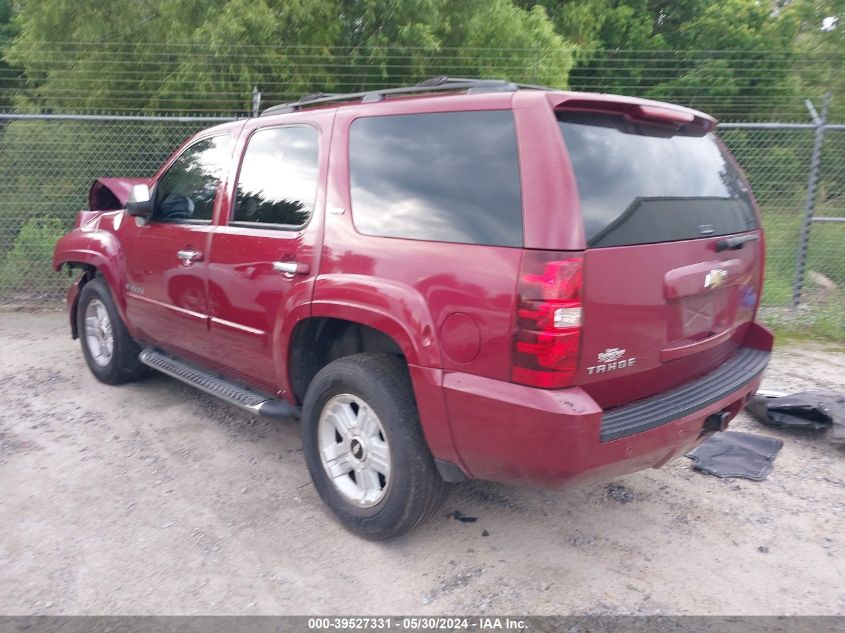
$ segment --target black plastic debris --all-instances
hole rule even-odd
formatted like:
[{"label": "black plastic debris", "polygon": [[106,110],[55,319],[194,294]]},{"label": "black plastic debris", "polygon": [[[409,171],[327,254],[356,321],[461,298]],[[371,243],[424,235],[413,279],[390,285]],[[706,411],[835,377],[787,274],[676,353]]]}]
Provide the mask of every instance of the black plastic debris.
[{"label": "black plastic debris", "polygon": [[766,425],[778,428],[812,431],[829,431],[829,437],[832,441],[845,442],[845,396],[831,391],[805,391],[794,394],[774,397],[759,394],[750,400],[746,407],[750,414]]},{"label": "black plastic debris", "polygon": [[474,517],[465,515],[458,510],[455,510],[447,515],[448,518],[452,518],[458,521],[466,523],[475,522],[477,521],[477,517]]},{"label": "black plastic debris", "polygon": [[780,440],[741,432],[727,431],[716,433],[686,455],[692,460],[694,469],[723,478],[745,478],[757,481],[765,480],[773,467],[773,461],[783,444]]}]

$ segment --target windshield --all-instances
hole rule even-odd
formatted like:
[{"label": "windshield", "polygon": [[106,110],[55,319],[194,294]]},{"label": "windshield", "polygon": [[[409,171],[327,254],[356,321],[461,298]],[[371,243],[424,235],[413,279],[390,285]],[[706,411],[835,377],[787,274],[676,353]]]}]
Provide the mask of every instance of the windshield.
[{"label": "windshield", "polygon": [[618,115],[600,113],[560,112],[557,116],[576,176],[587,239],[589,247],[601,247],[683,240],[748,231],[758,227],[746,184],[712,134],[704,135],[680,132],[660,126],[631,121]]}]

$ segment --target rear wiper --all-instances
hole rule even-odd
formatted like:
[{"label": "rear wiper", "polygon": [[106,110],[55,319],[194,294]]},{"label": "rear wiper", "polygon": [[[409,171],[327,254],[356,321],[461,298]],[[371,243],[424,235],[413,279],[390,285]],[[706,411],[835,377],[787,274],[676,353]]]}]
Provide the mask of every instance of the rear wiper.
[{"label": "rear wiper", "polygon": [[737,250],[742,249],[745,243],[758,240],[758,235],[745,235],[741,236],[721,239],[715,244],[715,251],[720,252],[726,250]]}]

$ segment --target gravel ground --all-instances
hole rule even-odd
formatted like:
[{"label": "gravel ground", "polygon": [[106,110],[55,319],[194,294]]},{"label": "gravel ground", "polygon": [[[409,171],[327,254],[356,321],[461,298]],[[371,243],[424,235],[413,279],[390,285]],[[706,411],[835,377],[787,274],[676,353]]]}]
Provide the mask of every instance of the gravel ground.
[{"label": "gravel ground", "polygon": [[[365,542],[345,532],[328,516],[308,479],[295,423],[259,420],[163,376],[114,389],[97,383],[85,367],[77,342],[70,341],[64,312],[2,312],[0,326],[0,614],[392,614],[519,613],[542,614],[845,614],[845,451],[822,439],[768,430],[743,415],[731,428],[782,438],[784,446],[767,481],[721,480],[694,472],[684,457],[663,468],[563,490],[537,490],[478,482],[457,486],[436,518],[404,539],[385,544]],[[788,391],[816,387],[845,390],[845,353],[818,343],[778,349],[763,387]],[[478,521],[463,523],[447,516],[456,510]]]}]

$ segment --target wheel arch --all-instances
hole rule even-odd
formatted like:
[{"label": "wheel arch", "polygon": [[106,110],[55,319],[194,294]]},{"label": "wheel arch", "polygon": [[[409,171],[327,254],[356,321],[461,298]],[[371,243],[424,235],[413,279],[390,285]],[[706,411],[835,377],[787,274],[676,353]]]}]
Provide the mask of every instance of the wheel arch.
[{"label": "wheel arch", "polygon": [[297,322],[292,331],[287,350],[287,376],[293,402],[301,403],[313,377],[330,362],[349,355],[365,352],[386,353],[402,357],[407,367],[423,433],[430,450],[437,460],[455,464],[463,471],[463,466],[454,444],[442,390],[442,370],[438,367],[421,366],[419,355],[408,334],[395,320],[386,315],[375,315],[364,310],[354,312],[332,309],[332,316],[314,314]]},{"label": "wheel arch", "polygon": [[69,290],[67,298],[73,339],[77,337],[76,310],[79,294],[86,283],[98,275],[104,279],[110,290],[120,317],[127,323],[125,299],[122,290],[125,286],[125,261],[122,250],[116,236],[105,231],[83,231],[76,229],[60,238],[55,247],[52,267],[57,271],[68,265],[72,269],[82,269],[83,273]]},{"label": "wheel arch", "polygon": [[407,362],[407,357],[403,351],[402,345],[386,332],[373,326],[359,321],[327,316],[310,316],[299,321],[291,333],[287,357],[287,366],[290,388],[297,403],[302,403],[309,384],[320,370],[331,362],[340,358],[363,352],[384,353],[400,356]]},{"label": "wheel arch", "polygon": [[90,264],[74,261],[64,262],[71,272],[77,268],[82,271],[69,290],[67,294],[67,305],[72,339],[76,340],[79,336],[77,313],[80,294],[84,286],[98,275],[98,271],[96,267]]}]

